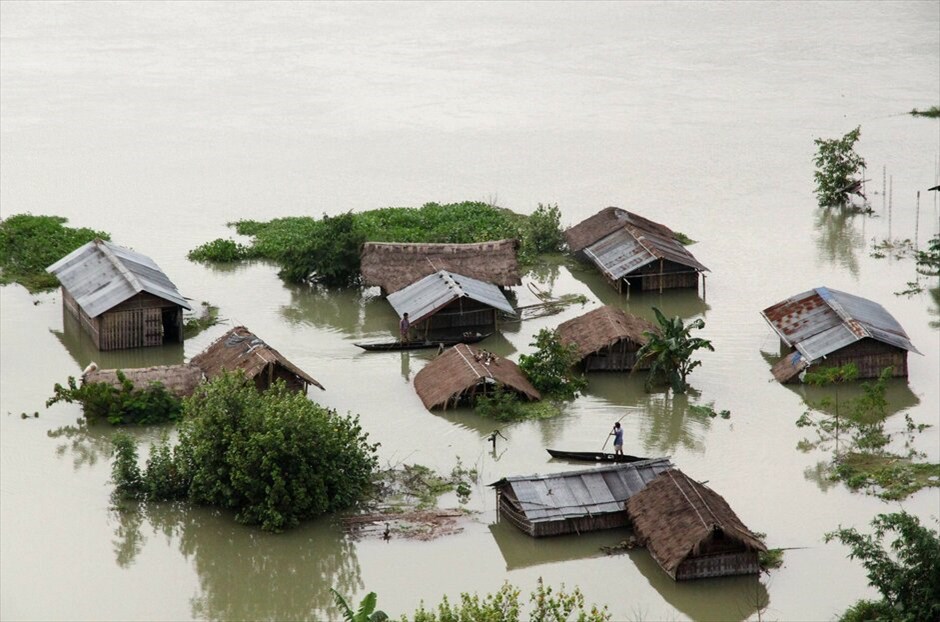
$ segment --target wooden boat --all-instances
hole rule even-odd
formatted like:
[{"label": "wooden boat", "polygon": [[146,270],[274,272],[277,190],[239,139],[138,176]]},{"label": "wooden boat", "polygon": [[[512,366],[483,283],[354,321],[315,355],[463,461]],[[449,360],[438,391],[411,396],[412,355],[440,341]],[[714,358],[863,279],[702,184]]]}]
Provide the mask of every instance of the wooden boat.
[{"label": "wooden boat", "polygon": [[419,340],[404,342],[399,340],[387,342],[355,343],[354,345],[368,351],[392,351],[446,347],[453,346],[460,343],[471,344],[481,341],[492,335],[492,333],[483,334],[476,332],[461,336],[437,339]]},{"label": "wooden boat", "polygon": [[648,458],[629,455],[618,455],[613,453],[593,452],[576,452],[547,449],[548,453],[554,458],[579,461],[600,462],[625,463],[647,460]]}]

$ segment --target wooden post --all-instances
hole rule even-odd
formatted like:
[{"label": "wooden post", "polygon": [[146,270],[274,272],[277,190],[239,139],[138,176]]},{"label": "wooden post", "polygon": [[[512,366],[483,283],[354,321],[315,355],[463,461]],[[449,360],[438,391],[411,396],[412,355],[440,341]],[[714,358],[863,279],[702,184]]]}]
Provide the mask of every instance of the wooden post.
[{"label": "wooden post", "polygon": [[706,296],[706,276],[703,271],[703,273],[701,273],[702,279],[702,291],[703,301],[705,300]]},{"label": "wooden post", "polygon": [[662,295],[664,272],[663,260],[661,257],[660,262],[659,287],[659,294]]},{"label": "wooden post", "polygon": [[914,240],[915,249],[919,249],[919,222],[920,200],[920,192],[918,189],[916,196],[915,226],[915,242]]}]

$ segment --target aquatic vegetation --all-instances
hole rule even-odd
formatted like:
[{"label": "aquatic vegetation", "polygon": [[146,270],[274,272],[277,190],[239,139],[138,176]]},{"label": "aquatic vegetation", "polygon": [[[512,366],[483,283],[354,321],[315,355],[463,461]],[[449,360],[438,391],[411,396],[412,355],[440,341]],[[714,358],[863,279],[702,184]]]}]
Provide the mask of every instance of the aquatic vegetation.
[{"label": "aquatic vegetation", "polygon": [[204,330],[219,323],[219,308],[207,302],[201,302],[201,313],[186,318],[184,322],[183,331],[184,339],[189,339],[196,336]]},{"label": "aquatic vegetation", "polygon": [[371,592],[366,595],[360,603],[358,609],[354,611],[343,597],[333,587],[330,590],[338,607],[343,615],[343,619],[349,622],[385,622],[389,616],[380,610],[376,610],[377,602],[377,597],[375,592]]},{"label": "aquatic vegetation", "polygon": [[931,118],[940,118],[940,106],[934,105],[926,110],[922,111],[915,108],[911,110],[910,114],[913,116],[919,116]]},{"label": "aquatic vegetation", "polygon": [[193,261],[202,261],[222,263],[229,263],[251,258],[251,249],[230,239],[221,239],[221,238],[206,243],[188,252],[187,257]]},{"label": "aquatic vegetation", "polygon": [[657,332],[645,331],[647,342],[637,350],[635,367],[647,362],[651,362],[646,384],[648,391],[657,380],[663,379],[670,385],[675,393],[683,393],[688,389],[687,376],[702,363],[691,358],[695,351],[700,349],[715,350],[709,340],[691,336],[691,331],[705,328],[704,320],[699,318],[686,325],[680,317],[667,318],[657,307],[652,307],[660,328]]},{"label": "aquatic vegetation", "polygon": [[713,403],[705,405],[690,405],[689,409],[692,414],[702,416],[707,416],[710,418],[715,418],[720,416],[723,419],[729,419],[731,416],[731,412],[727,410],[716,411]]},{"label": "aquatic vegetation", "polygon": [[531,345],[538,349],[530,355],[520,355],[519,367],[537,389],[546,397],[552,397],[563,400],[574,398],[587,387],[587,379],[574,371],[574,366],[578,361],[576,347],[573,343],[565,346],[559,338],[556,331],[542,328]]},{"label": "aquatic vegetation", "polygon": [[544,400],[532,402],[520,400],[517,393],[510,391],[504,391],[500,386],[491,394],[477,396],[474,412],[481,416],[503,422],[507,422],[553,418],[562,412],[560,406],[550,400]]},{"label": "aquatic vegetation", "polygon": [[684,246],[692,245],[698,242],[692,239],[684,233],[680,232],[674,232],[674,237],[678,242]]},{"label": "aquatic vegetation", "polygon": [[53,396],[46,401],[47,408],[58,402],[73,403],[77,402],[81,404],[86,418],[103,418],[113,425],[132,424],[153,424],[178,420],[182,415],[182,400],[168,390],[159,382],[150,383],[146,388],[137,389],[121,370],[117,370],[116,374],[121,386],[116,387],[104,382],[83,382],[79,386],[75,378],[70,376],[67,381],[67,387],[56,382]]},{"label": "aquatic vegetation", "polygon": [[36,292],[57,287],[59,283],[55,276],[46,272],[46,268],[77,248],[97,238],[111,240],[107,233],[86,228],[73,228],[65,226],[67,218],[56,216],[36,216],[29,214],[16,214],[0,222],[0,284],[19,283],[32,292]]},{"label": "aquatic vegetation", "polygon": [[824,208],[835,207],[845,208],[849,203],[849,194],[859,194],[861,182],[858,176],[865,165],[865,160],[853,150],[860,136],[860,126],[837,139],[814,139],[818,151],[814,158],[816,169],[814,176],[816,183],[816,193],[819,205]]}]

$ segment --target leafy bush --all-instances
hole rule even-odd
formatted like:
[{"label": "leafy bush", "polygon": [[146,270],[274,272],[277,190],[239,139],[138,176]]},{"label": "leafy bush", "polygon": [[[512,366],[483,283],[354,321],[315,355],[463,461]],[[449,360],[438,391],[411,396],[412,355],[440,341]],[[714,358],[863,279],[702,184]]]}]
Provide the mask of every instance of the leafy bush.
[{"label": "leafy bush", "polygon": [[131,457],[127,448],[119,445],[113,471],[116,494],[147,500],[182,499],[234,511],[239,522],[259,525],[265,530],[278,531],[295,526],[302,520],[351,506],[369,488],[377,461],[374,444],[368,444],[368,434],[363,432],[356,417],[344,416],[313,403],[302,394],[290,392],[281,381],[261,393],[240,373],[223,375],[206,384],[184,402],[185,417],[180,426],[178,443],[171,450],[167,438],[153,448],[146,469],[137,477],[128,463],[132,458],[136,465],[136,448]]},{"label": "leafy bush", "polygon": [[75,377],[69,377],[65,388],[57,382],[54,387],[54,395],[46,401],[46,408],[58,402],[80,403],[86,416],[90,418],[106,418],[112,425],[129,424],[153,424],[180,419],[182,411],[182,400],[170,392],[160,382],[154,382],[142,389],[135,388],[133,383],[119,369],[116,373],[120,386],[119,388],[103,382],[82,383],[78,386]]},{"label": "leafy bush", "polygon": [[536,253],[548,253],[562,250],[564,243],[564,239],[560,224],[560,211],[557,205],[544,205],[540,203],[535,211],[527,219],[525,230],[524,244],[529,252]]},{"label": "leafy bush", "polygon": [[656,380],[663,378],[676,393],[684,393],[688,387],[687,377],[701,362],[691,358],[695,351],[700,349],[715,350],[710,341],[691,336],[691,330],[704,328],[704,322],[700,317],[686,325],[680,317],[667,318],[658,308],[652,307],[660,327],[658,332],[645,331],[647,342],[637,350],[635,367],[647,361],[651,362],[646,385],[648,390]]},{"label": "leafy bush", "polygon": [[934,105],[927,109],[922,111],[915,108],[909,113],[913,116],[922,116],[932,118],[940,118],[940,106]]},{"label": "leafy bush", "polygon": [[64,226],[68,219],[57,216],[35,216],[28,214],[17,214],[0,222],[0,284],[18,282],[32,292],[58,287],[57,277],[44,271],[47,267],[83,245],[97,238],[110,240],[108,233],[85,228],[72,228]]},{"label": "leafy bush", "polygon": [[328,286],[348,286],[358,283],[360,276],[360,257],[361,247],[366,238],[356,218],[350,211],[335,217],[323,216],[320,231],[300,245],[289,247],[282,253],[282,268],[279,274],[288,281],[297,282],[312,280]]},{"label": "leafy bush", "polygon": [[556,332],[548,329],[542,329],[531,344],[538,349],[532,354],[520,356],[519,366],[536,388],[546,396],[551,396],[560,399],[572,399],[588,385],[585,377],[574,372],[574,366],[578,361],[576,345],[563,345]]},{"label": "leafy bush", "polygon": [[816,167],[814,175],[816,183],[816,194],[820,207],[845,207],[848,203],[848,195],[854,183],[858,181],[856,177],[865,165],[865,160],[854,151],[854,146],[860,136],[860,126],[838,139],[814,139],[818,151],[814,159]]},{"label": "leafy bush", "polygon": [[926,251],[918,251],[915,253],[916,263],[916,270],[921,274],[928,276],[940,276],[940,234],[935,234],[928,243],[928,247]]},{"label": "leafy bush", "polygon": [[206,243],[188,252],[187,257],[193,261],[199,261],[223,263],[229,263],[238,261],[244,259],[250,258],[251,252],[249,248],[230,239],[217,239]]}]

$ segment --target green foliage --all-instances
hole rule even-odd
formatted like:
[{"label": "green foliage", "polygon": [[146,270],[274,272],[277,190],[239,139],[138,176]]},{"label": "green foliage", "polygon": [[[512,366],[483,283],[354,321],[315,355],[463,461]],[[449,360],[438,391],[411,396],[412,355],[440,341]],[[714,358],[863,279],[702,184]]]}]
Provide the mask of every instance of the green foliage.
[{"label": "green foliage", "polygon": [[689,409],[692,414],[703,416],[707,416],[710,418],[715,418],[720,416],[723,419],[730,419],[731,413],[729,410],[716,411],[714,408],[714,403],[706,405],[690,405]]},{"label": "green foliage", "polygon": [[362,600],[358,609],[354,612],[345,599],[333,588],[329,589],[333,595],[335,601],[346,622],[384,622],[389,619],[387,614],[380,610],[376,610],[377,598],[375,592],[368,593]]},{"label": "green foliage", "polygon": [[935,234],[928,243],[928,247],[926,251],[917,251],[915,254],[917,272],[927,276],[940,276],[940,234]]},{"label": "green foliage", "polygon": [[182,401],[158,382],[152,382],[144,389],[137,389],[121,370],[117,370],[116,374],[121,386],[119,388],[103,382],[83,383],[78,386],[75,377],[69,377],[65,388],[57,382],[54,387],[54,394],[46,402],[46,408],[58,402],[80,403],[86,416],[90,418],[106,418],[108,422],[114,425],[127,424],[153,424],[180,419],[182,411]]},{"label": "green foliage", "polygon": [[691,336],[691,331],[705,328],[704,320],[699,318],[686,325],[679,316],[669,319],[657,308],[653,307],[660,330],[656,332],[646,331],[644,334],[648,341],[637,351],[637,362],[633,368],[650,361],[650,367],[646,385],[648,391],[656,381],[662,379],[671,386],[675,393],[683,393],[688,389],[687,377],[695,368],[701,365],[700,361],[692,360],[692,356],[696,350],[703,348],[714,352],[714,348],[709,340]]},{"label": "green foliage", "polygon": [[532,355],[520,355],[519,367],[537,389],[545,395],[564,400],[576,397],[588,384],[583,375],[576,374],[573,369],[578,360],[575,344],[563,345],[556,332],[548,329],[542,329],[537,335],[535,341],[529,344],[538,348]]},{"label": "green foliage", "polygon": [[856,452],[848,452],[837,457],[834,462],[829,477],[834,480],[842,481],[852,490],[868,489],[875,490],[875,495],[887,501],[896,501],[904,499],[924,487],[940,486],[940,464],[919,463],[903,457],[888,453]]},{"label": "green foliage", "polygon": [[187,257],[193,261],[224,263],[230,263],[249,258],[252,256],[251,249],[230,239],[218,239],[205,243],[188,252]]},{"label": "green foliage", "polygon": [[560,211],[557,205],[544,205],[539,203],[538,208],[528,217],[525,228],[525,235],[523,239],[523,245],[530,253],[549,253],[561,251],[564,244],[564,239],[560,223]]},{"label": "green foliage", "polygon": [[496,593],[483,596],[461,593],[459,604],[451,604],[446,596],[436,608],[426,609],[422,603],[412,618],[403,615],[400,622],[519,622],[524,619],[534,622],[564,622],[570,620],[581,622],[606,622],[612,618],[606,607],[587,606],[579,587],[567,593],[563,586],[557,590],[545,585],[540,576],[535,590],[530,594],[528,617],[523,619],[523,607],[520,601],[520,590],[507,582]]},{"label": "green foliage", "polygon": [[838,622],[871,622],[888,621],[894,619],[893,612],[890,606],[883,601],[879,601],[859,600],[839,616]]},{"label": "green foliage", "polygon": [[360,278],[360,258],[361,246],[367,239],[355,215],[348,212],[334,217],[323,215],[318,234],[305,240],[302,244],[288,247],[280,255],[282,268],[279,274],[284,279],[293,282],[314,281],[325,285],[342,287],[357,284]]},{"label": "green foliage", "polygon": [[854,151],[854,146],[860,136],[860,126],[838,139],[814,139],[817,149],[814,159],[816,169],[814,176],[816,183],[816,194],[820,207],[845,207],[848,203],[849,190],[865,165],[865,160]]},{"label": "green foliage", "polygon": [[132,499],[138,497],[142,490],[142,475],[137,463],[138,457],[135,439],[124,432],[117,432],[112,439],[113,451],[112,474],[112,481],[115,486],[115,495],[119,498]]},{"label": "green foliage", "polygon": [[[882,619],[909,622],[940,619],[940,545],[938,532],[922,525],[918,518],[903,512],[879,515],[871,522],[875,534],[861,534],[854,528],[840,528],[825,535],[826,542],[836,539],[850,548],[849,557],[860,561],[867,571],[869,584],[879,591],[882,597],[881,602],[857,603],[845,613],[842,620]],[[884,539],[893,536],[893,540],[887,546]]]},{"label": "green foliage", "polygon": [[931,118],[940,118],[940,106],[934,105],[927,109],[928,110],[921,111],[915,108],[909,113],[913,116],[921,116]]},{"label": "green foliage", "polygon": [[695,244],[697,241],[692,239],[684,233],[680,232],[674,232],[674,237],[678,242],[684,246]]},{"label": "green foliage", "polygon": [[487,395],[480,395],[476,398],[475,411],[480,416],[503,422],[510,422],[553,418],[562,412],[558,404],[549,400],[544,400],[533,402],[520,400],[516,392],[503,390],[502,387],[498,387],[495,391]]},{"label": "green foliage", "polygon": [[72,228],[64,226],[68,219],[57,216],[35,216],[28,214],[16,214],[0,222],[0,284],[19,283],[32,292],[58,287],[58,279],[44,269],[81,246],[97,238],[110,240],[108,233],[85,228]]},{"label": "green foliage", "polygon": [[183,327],[183,333],[184,339],[191,339],[206,329],[219,323],[219,307],[206,302],[202,302],[201,307],[201,312],[197,315],[190,316],[185,319]]}]

